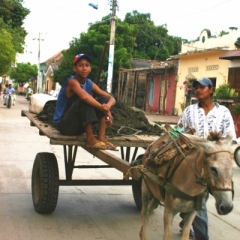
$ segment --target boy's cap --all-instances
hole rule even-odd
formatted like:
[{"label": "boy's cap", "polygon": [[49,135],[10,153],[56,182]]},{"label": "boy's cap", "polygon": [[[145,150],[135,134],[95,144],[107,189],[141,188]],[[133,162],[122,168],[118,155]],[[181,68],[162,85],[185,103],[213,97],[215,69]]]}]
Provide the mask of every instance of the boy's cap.
[{"label": "boy's cap", "polygon": [[192,87],[193,86],[194,87],[198,84],[200,84],[202,86],[209,86],[213,87],[212,81],[208,78],[205,77],[200,80],[197,80],[193,81]]},{"label": "boy's cap", "polygon": [[73,61],[74,63],[74,64],[81,59],[87,59],[91,64],[91,60],[90,56],[89,56],[86,54],[79,54],[75,56]]}]

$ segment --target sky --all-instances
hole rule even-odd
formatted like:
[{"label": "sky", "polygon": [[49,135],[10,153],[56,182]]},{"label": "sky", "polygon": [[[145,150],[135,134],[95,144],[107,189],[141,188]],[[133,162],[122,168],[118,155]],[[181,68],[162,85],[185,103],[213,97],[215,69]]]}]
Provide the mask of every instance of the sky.
[{"label": "sky", "polygon": [[[38,64],[38,52],[40,48],[40,62],[43,62],[62,50],[68,48],[70,43],[73,38],[79,38],[81,32],[87,32],[90,23],[95,23],[101,21],[102,17],[111,13],[109,2],[113,0],[96,0],[92,1],[84,0],[24,0],[23,6],[27,8],[32,12],[26,18],[23,25],[28,33],[25,39],[26,44],[24,54],[18,55],[17,62],[29,62],[33,64]],[[164,0],[117,0],[118,5],[118,9],[116,13],[117,17],[124,20],[125,14],[136,10],[140,13],[150,13],[152,22],[157,26],[166,24],[169,35],[180,37],[189,40],[195,40],[200,34],[202,30],[209,29],[212,35],[216,35],[223,30],[228,31],[230,27],[237,27],[240,38],[239,4],[239,0]],[[92,3],[99,6],[97,10],[88,5]],[[39,43],[38,39],[41,39],[39,48]]]}]

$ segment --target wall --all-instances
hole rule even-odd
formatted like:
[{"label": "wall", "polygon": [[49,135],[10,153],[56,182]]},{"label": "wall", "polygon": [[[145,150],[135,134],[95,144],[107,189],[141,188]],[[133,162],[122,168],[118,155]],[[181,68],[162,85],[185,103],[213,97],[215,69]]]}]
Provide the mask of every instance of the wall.
[{"label": "wall", "polygon": [[180,103],[185,102],[185,86],[183,83],[188,77],[198,79],[205,77],[212,78],[216,78],[216,89],[220,85],[227,81],[228,77],[228,62],[219,59],[219,57],[223,52],[219,50],[214,51],[204,52],[192,55],[187,55],[181,58],[179,62],[178,77],[177,87],[176,91],[176,95],[175,108],[177,108],[179,113],[181,113]]},{"label": "wall", "polygon": [[[231,60],[233,61],[228,61],[229,63],[229,68],[233,68],[240,67],[240,60]],[[224,60],[222,61],[226,61],[228,60]]]},{"label": "wall", "polygon": [[227,81],[228,77],[228,72],[229,62],[218,58],[229,50],[236,49],[234,44],[237,38],[237,28],[230,28],[228,33],[222,36],[211,36],[210,30],[204,29],[200,34],[200,35],[196,41],[189,42],[185,41],[182,42],[182,48],[181,53],[173,58],[179,59],[179,63],[177,80],[176,97],[175,102],[175,106],[178,110],[178,115],[181,115],[182,111],[181,110],[180,103],[186,102],[185,90],[186,86],[182,83],[187,79],[199,79],[203,77],[216,78],[216,88],[220,85]]},{"label": "wall", "polygon": [[238,36],[237,35],[237,28],[232,27],[234,28],[229,28],[229,32],[228,33],[221,36],[211,35],[211,32],[207,29],[202,30],[202,31],[197,39],[198,40],[187,42],[189,41],[184,40],[182,44],[181,53],[182,54],[191,52],[196,51],[201,51],[206,49],[223,48],[230,50],[235,49],[235,45],[234,44]]},{"label": "wall", "polygon": [[[149,111],[156,112],[162,114],[168,115],[172,115],[174,106],[176,83],[176,75],[172,73],[171,74],[167,74],[165,77],[165,74],[154,74],[153,77],[154,86],[153,87],[153,100],[151,106],[149,103],[148,109]],[[165,92],[164,89],[166,83],[166,90],[165,110],[165,113],[162,105],[160,105],[160,101],[163,100]]]}]

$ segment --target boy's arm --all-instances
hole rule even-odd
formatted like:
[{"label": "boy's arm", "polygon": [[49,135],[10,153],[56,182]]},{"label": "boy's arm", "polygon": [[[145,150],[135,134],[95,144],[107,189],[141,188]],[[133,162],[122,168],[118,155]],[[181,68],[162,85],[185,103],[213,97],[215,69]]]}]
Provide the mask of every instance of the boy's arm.
[{"label": "boy's arm", "polygon": [[115,106],[116,101],[114,97],[110,94],[108,92],[101,90],[94,82],[92,87],[93,91],[93,92],[100,96],[105,96],[109,98],[109,100],[107,104],[104,104],[108,106],[108,107],[110,111],[110,109],[114,104]]},{"label": "boy's arm", "polygon": [[84,90],[81,88],[77,80],[73,79],[71,79],[68,83],[67,87],[66,88],[66,93],[67,97],[71,97],[74,93],[77,94],[80,99],[84,102],[85,102],[90,105],[96,108],[102,110],[100,111],[105,111],[104,105],[101,104],[97,101],[89,94]]}]

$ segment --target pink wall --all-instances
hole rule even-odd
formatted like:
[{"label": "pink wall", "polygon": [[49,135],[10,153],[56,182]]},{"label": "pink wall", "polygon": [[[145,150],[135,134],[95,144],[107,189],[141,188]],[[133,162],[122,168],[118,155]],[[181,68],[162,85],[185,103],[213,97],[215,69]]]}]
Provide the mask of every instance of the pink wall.
[{"label": "pink wall", "polygon": [[168,77],[169,83],[167,91],[167,97],[166,106],[166,110],[165,114],[167,115],[171,115],[173,114],[173,110],[175,101],[176,89],[176,76],[175,74],[173,75],[169,75]]},{"label": "pink wall", "polygon": [[153,75],[154,86],[153,93],[153,100],[151,106],[149,103],[149,109],[147,110],[154,112],[159,112],[159,102],[160,86],[160,76],[159,74],[157,75]]},{"label": "pink wall", "polygon": [[[153,75],[154,86],[153,93],[153,100],[151,106],[149,103],[148,111],[157,112],[161,114],[164,114],[162,109],[161,108],[159,112],[159,103],[161,91],[161,81],[163,81],[165,80],[165,76],[161,76],[158,74],[154,74],[156,75]],[[175,97],[176,81],[175,82],[176,75],[174,74],[167,76],[168,84],[167,91],[165,115],[172,115],[174,106]]]}]

